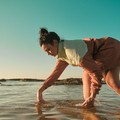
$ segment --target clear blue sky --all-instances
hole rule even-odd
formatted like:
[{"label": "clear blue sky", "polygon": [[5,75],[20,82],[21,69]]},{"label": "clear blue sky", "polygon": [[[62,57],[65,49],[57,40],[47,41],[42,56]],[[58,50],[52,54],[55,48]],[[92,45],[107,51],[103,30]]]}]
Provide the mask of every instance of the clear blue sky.
[{"label": "clear blue sky", "polygon": [[[46,78],[50,74],[53,69],[55,65],[56,59],[47,55],[43,52],[39,46],[39,36],[38,32],[40,27],[47,27],[49,31],[54,31],[58,33],[61,38],[68,39],[76,39],[88,37],[97,37],[97,38],[106,36],[110,36],[116,38],[120,40],[120,0],[0,0],[0,78]],[[72,77],[81,77],[82,69],[77,67],[68,67],[62,75],[61,78]]]}]

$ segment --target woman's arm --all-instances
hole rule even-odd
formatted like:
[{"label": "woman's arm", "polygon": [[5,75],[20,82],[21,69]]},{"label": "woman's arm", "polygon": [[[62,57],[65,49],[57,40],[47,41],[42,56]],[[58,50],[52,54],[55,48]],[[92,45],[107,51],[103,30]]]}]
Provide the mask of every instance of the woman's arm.
[{"label": "woman's arm", "polygon": [[42,86],[38,91],[37,95],[37,99],[39,102],[43,101],[42,96],[42,92],[50,86],[54,84],[54,83],[59,77],[68,65],[68,63],[64,61],[58,60],[56,65],[53,71],[50,76],[46,79]]}]

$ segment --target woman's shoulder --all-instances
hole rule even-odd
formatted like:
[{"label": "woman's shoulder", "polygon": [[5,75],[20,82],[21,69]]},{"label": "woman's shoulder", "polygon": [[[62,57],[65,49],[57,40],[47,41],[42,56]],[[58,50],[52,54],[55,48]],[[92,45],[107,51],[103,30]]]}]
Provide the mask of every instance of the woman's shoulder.
[{"label": "woman's shoulder", "polygon": [[86,48],[86,44],[84,40],[82,39],[76,39],[72,40],[65,40],[63,44],[64,44],[64,48],[67,49],[74,49],[72,48],[76,49],[79,49],[84,47],[85,48]]},{"label": "woman's shoulder", "polygon": [[68,47],[73,46],[79,44],[84,41],[81,39],[75,39],[73,40],[64,40],[64,46],[67,46],[65,47],[70,46]]},{"label": "woman's shoulder", "polygon": [[83,39],[73,39],[69,40],[61,40],[65,42],[63,43],[70,43],[83,42],[85,40]]}]

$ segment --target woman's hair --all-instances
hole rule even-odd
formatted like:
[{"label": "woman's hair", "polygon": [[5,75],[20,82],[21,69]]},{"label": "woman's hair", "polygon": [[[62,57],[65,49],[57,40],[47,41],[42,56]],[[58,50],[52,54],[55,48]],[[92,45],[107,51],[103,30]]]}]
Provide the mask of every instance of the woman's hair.
[{"label": "woman's hair", "polygon": [[60,40],[60,38],[57,33],[53,32],[47,32],[49,31],[45,28],[40,28],[40,33],[39,31],[40,37],[39,41],[40,39],[39,43],[40,41],[40,46],[42,46],[42,44],[49,44],[53,45],[53,40],[57,40],[59,44]]}]

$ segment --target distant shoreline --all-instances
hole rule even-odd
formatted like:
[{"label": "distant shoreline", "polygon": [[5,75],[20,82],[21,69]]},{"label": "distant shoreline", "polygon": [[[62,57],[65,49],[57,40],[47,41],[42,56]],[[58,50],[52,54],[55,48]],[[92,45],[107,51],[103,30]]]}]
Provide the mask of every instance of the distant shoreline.
[{"label": "distant shoreline", "polygon": [[[56,81],[55,81],[54,85],[82,85],[82,78],[67,78],[65,79],[59,79]],[[39,79],[25,78],[15,78],[11,79],[0,79],[0,82],[12,81],[16,81],[29,82],[44,82],[44,79]],[[105,81],[102,81],[102,84],[105,84]]]}]

